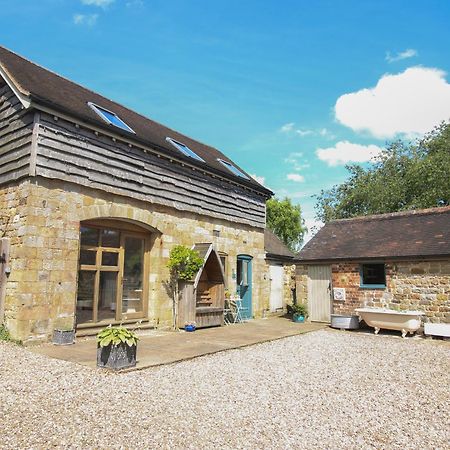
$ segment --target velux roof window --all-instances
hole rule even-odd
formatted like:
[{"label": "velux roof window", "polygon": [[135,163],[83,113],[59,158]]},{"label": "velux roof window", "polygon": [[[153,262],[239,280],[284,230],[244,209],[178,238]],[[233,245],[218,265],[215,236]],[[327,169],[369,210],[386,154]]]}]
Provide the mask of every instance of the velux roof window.
[{"label": "velux roof window", "polygon": [[223,165],[231,172],[235,175],[242,178],[247,179],[249,179],[249,177],[247,176],[233,165],[227,161],[226,161],[219,159],[217,160]]},{"label": "velux roof window", "polygon": [[88,102],[88,105],[106,122],[111,125],[115,126],[128,132],[135,133],[133,129],[132,129],[115,114],[115,113],[97,105],[91,102]]},{"label": "velux roof window", "polygon": [[184,144],[169,137],[166,137],[166,141],[169,142],[182,153],[186,156],[196,159],[203,162],[205,161],[187,146]]}]

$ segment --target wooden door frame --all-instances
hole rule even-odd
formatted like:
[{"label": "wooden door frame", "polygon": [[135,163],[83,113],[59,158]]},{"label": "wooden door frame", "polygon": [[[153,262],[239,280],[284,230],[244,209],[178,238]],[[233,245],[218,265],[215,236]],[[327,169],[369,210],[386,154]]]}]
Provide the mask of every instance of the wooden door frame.
[{"label": "wooden door frame", "polygon": [[[251,255],[245,254],[238,254],[236,257],[236,263],[239,264],[239,261],[246,261],[249,263],[248,266],[247,279],[250,272],[251,282],[247,285],[250,291],[249,313],[249,317],[247,318],[252,318],[253,316],[253,271],[252,262],[253,258]],[[237,275],[237,271],[236,269],[236,273]],[[236,281],[238,281],[237,278]]]},{"label": "wooden door frame", "polygon": [[[312,264],[307,266],[308,268],[307,283],[307,289],[308,307],[310,315],[310,320],[314,322],[325,323],[329,323],[331,320],[331,315],[333,312],[333,306],[331,294],[332,292],[332,268],[331,264]],[[311,318],[311,309],[310,288],[312,281],[309,273],[310,267],[329,267],[329,284],[327,289],[329,293],[329,318],[325,321]]]},{"label": "wooden door frame", "polygon": [[[95,327],[111,323],[111,319],[107,320],[98,321],[98,310],[100,283],[100,276],[101,272],[117,272],[116,291],[116,298],[115,323],[121,322],[125,320],[122,315],[123,276],[125,252],[125,241],[126,237],[135,237],[143,240],[144,244],[144,249],[142,275],[143,278],[142,283],[142,312],[126,314],[127,320],[146,318],[148,315],[148,282],[151,241],[151,232],[129,230],[126,223],[124,228],[120,228],[121,221],[114,221],[113,226],[110,219],[106,225],[100,221],[88,221],[81,224],[81,226],[98,229],[100,231],[106,229],[117,231],[120,233],[120,238],[119,247],[104,247],[99,236],[97,245],[86,245],[82,246],[80,241],[80,250],[87,250],[96,251],[96,256],[95,265],[84,265],[78,264],[78,272],[83,271],[90,271],[95,272],[94,291],[92,318],[92,322],[86,322],[76,325],[81,328]],[[110,252],[118,254],[118,266],[103,266],[101,260],[103,252]],[[79,285],[79,277],[77,277],[77,293]],[[74,309],[77,310],[77,302]]]}]

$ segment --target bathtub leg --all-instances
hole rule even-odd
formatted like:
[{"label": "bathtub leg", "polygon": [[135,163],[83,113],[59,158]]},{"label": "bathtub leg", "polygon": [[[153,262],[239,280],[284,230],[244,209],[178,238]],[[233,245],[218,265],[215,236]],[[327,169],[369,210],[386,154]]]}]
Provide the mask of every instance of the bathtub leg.
[{"label": "bathtub leg", "polygon": [[407,331],[404,329],[402,329],[402,338],[405,338],[408,332],[409,331]]},{"label": "bathtub leg", "polygon": [[374,327],[375,331],[373,332],[377,335],[379,333],[380,329],[379,327]]}]

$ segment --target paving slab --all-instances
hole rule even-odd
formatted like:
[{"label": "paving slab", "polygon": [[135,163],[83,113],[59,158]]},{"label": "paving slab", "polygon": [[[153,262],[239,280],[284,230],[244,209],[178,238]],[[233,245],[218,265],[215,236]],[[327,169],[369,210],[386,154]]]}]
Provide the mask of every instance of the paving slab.
[{"label": "paving slab", "polygon": [[[247,346],[314,331],[324,328],[327,324],[315,323],[295,323],[285,317],[271,317],[266,319],[253,320],[228,326],[200,329],[193,332],[181,332],[144,331],[140,333],[137,354],[138,359],[136,367],[125,370],[127,371],[138,370],[181,361],[218,352]],[[35,347],[30,347],[30,351],[54,358],[73,362],[90,367],[96,367],[96,342],[94,337],[77,339],[75,344],[67,346],[57,346],[50,343]]]}]

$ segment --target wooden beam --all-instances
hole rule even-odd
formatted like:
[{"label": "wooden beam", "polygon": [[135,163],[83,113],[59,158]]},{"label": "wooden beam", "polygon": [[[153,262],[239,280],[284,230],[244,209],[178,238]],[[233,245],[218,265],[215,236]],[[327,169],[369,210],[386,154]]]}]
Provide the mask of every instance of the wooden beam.
[{"label": "wooden beam", "polygon": [[6,292],[6,286],[7,280],[9,273],[9,260],[10,246],[10,242],[9,238],[0,238],[0,323],[3,323],[4,319],[5,304]]}]

